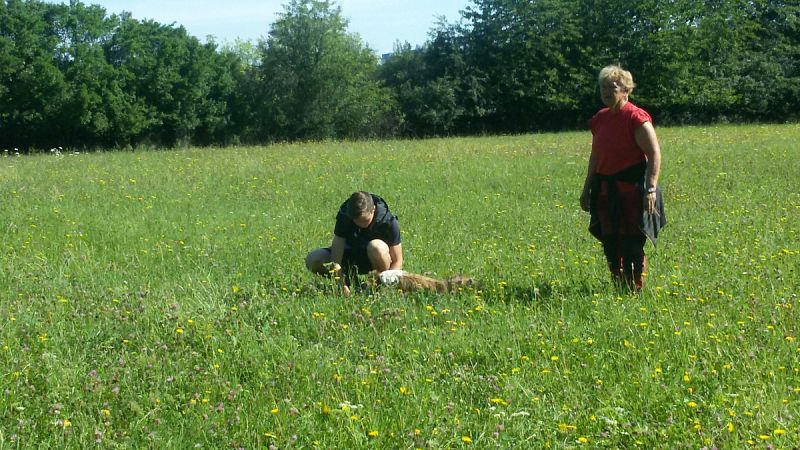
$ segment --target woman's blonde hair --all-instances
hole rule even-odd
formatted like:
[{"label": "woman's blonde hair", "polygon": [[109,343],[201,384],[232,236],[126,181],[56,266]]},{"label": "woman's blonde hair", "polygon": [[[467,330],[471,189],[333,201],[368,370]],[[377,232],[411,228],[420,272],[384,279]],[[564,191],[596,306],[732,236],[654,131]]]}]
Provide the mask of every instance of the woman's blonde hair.
[{"label": "woman's blonde hair", "polygon": [[630,72],[616,65],[610,65],[605,67],[600,71],[598,79],[599,83],[602,85],[604,81],[608,81],[615,82],[626,90],[626,92],[630,92],[634,89],[635,85],[633,78]]}]

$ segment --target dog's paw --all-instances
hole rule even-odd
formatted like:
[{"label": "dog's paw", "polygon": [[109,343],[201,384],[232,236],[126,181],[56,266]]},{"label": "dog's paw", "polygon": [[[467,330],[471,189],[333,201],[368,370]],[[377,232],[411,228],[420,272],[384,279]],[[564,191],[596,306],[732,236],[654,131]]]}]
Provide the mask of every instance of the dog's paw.
[{"label": "dog's paw", "polygon": [[393,285],[398,284],[405,273],[403,270],[388,270],[381,272],[378,276],[380,283],[389,286]]}]

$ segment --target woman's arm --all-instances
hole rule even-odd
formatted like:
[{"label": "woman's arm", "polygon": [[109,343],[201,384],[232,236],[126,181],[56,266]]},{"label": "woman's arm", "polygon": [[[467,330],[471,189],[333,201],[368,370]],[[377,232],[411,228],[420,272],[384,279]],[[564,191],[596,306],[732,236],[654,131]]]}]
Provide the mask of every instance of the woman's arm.
[{"label": "woman's arm", "polygon": [[594,178],[596,170],[596,157],[593,150],[589,159],[587,173],[584,183],[582,193],[580,199],[580,203],[581,209],[588,212],[590,208],[590,189],[592,185]]},{"label": "woman's arm", "polygon": [[[648,162],[645,177],[646,182],[645,189],[657,187],[660,173],[661,159],[661,153],[655,130],[651,122],[646,122],[635,129],[634,136],[637,144],[647,156]],[[653,213],[655,209],[656,194],[653,192],[645,195],[645,207],[649,213]]]}]

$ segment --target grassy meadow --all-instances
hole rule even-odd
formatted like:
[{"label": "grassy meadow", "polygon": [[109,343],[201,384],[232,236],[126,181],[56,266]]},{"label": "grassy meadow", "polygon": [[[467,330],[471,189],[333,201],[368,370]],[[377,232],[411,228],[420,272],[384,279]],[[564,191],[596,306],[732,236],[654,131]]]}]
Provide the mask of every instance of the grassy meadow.
[{"label": "grassy meadow", "polygon": [[[800,125],[658,128],[663,156],[662,178],[668,223],[656,249],[647,244],[649,272],[641,295],[616,291],[610,283],[600,245],[587,233],[588,215],[577,206],[590,145],[589,132],[498,137],[344,143],[334,142],[231,148],[0,157],[0,233],[0,449],[55,448],[395,448],[400,449],[493,448],[793,449],[800,445],[800,193],[795,177],[800,173]],[[406,270],[445,277],[459,272],[482,280],[483,288],[450,295],[400,293],[387,289],[341,297],[329,283],[306,273],[303,260],[309,249],[329,245],[337,206],[355,189],[382,194],[401,221]]]}]

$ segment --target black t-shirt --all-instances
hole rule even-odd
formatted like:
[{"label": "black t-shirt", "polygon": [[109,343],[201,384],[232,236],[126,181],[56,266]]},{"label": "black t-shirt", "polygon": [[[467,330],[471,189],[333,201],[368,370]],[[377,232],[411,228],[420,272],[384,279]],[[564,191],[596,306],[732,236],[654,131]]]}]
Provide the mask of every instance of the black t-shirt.
[{"label": "black t-shirt", "polygon": [[345,239],[346,244],[346,248],[366,248],[369,242],[375,239],[379,239],[385,242],[390,247],[400,244],[401,240],[400,228],[396,217],[391,213],[387,204],[381,197],[371,194],[376,208],[374,216],[372,221],[368,228],[361,229],[346,215],[347,201],[344,202],[337,213],[334,234]]}]

